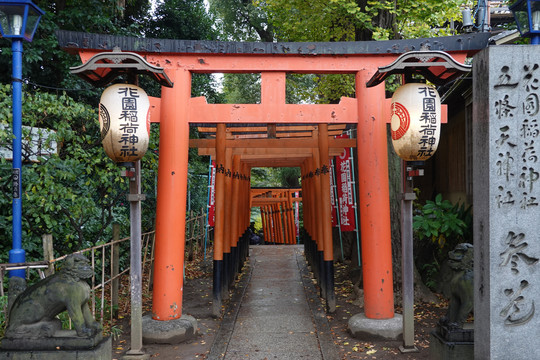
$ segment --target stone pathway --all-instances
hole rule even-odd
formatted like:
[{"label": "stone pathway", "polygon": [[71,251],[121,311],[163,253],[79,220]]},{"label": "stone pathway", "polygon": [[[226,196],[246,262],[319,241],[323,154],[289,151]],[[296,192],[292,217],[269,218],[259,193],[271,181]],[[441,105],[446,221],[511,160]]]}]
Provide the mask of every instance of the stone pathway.
[{"label": "stone pathway", "polygon": [[306,359],[313,360],[337,359],[337,350],[330,335],[328,323],[322,307],[306,268],[302,246],[269,246],[251,246],[250,251],[250,265],[234,294],[210,353],[209,359],[220,359],[233,360],[242,359],[265,360],[275,359],[286,360]]}]

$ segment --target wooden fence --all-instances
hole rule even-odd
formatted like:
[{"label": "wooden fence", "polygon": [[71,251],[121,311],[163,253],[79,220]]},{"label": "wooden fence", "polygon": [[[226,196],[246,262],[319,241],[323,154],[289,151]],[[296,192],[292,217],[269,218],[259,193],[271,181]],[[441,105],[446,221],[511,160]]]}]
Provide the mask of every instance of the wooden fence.
[{"label": "wooden fence", "polygon": [[[107,319],[112,320],[118,308],[118,293],[121,276],[129,273],[129,257],[122,261],[119,253],[129,253],[129,237],[120,239],[115,236],[111,242],[80,250],[74,253],[81,253],[89,259],[94,270],[90,283],[91,289],[91,308],[96,319],[102,323]],[[16,269],[26,269],[28,281],[36,280],[37,275],[41,278],[54,273],[55,264],[65,259],[69,254],[60,257],[39,262],[20,264],[0,264],[0,287],[3,297],[5,272]],[[155,232],[142,233],[142,258],[143,276],[151,277]],[[52,236],[46,234],[43,238],[45,256],[51,255],[45,249],[50,248],[52,243]],[[113,233],[117,235],[120,227],[114,226]],[[37,274],[30,271],[37,270]]]},{"label": "wooden fence", "polygon": [[206,217],[207,215],[203,208],[199,214],[195,213],[191,211],[189,218],[186,222],[186,261],[192,261],[196,257],[200,255],[206,245],[205,242],[206,237],[205,235]]},{"label": "wooden fence", "polygon": [[[104,321],[111,321],[118,311],[118,290],[122,276],[130,273],[129,256],[119,257],[120,253],[129,255],[130,237],[119,239],[119,225],[114,225],[113,230],[113,241],[74,252],[83,254],[89,258],[94,269],[94,274],[91,279],[91,308],[97,320],[103,324]],[[26,278],[30,282],[54,273],[56,263],[66,258],[69,254],[53,259],[52,235],[43,235],[44,261],[19,264],[0,264],[0,296],[4,296],[4,281],[7,270],[26,269],[27,274]],[[185,250],[186,262],[202,254],[205,246],[205,233],[206,215],[204,211],[199,214],[192,212],[186,222],[186,246]],[[152,277],[154,253],[155,231],[142,234],[142,261],[143,293],[149,291],[152,283]]]}]

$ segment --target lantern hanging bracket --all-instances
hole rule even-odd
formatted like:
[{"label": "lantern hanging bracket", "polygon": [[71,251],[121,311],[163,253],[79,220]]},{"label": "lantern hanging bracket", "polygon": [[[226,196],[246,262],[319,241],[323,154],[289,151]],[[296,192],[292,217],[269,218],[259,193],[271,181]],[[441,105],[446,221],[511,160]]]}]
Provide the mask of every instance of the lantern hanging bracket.
[{"label": "lantern hanging bracket", "polygon": [[472,66],[459,63],[449,54],[443,51],[420,50],[422,51],[412,51],[405,53],[397,58],[394,62],[386,66],[380,67],[370,80],[366,83],[366,87],[372,87],[378,85],[391,75],[396,74],[407,74],[405,75],[419,74],[423,76],[429,81],[436,85],[442,85],[457,78],[462,75],[471,71]]},{"label": "lantern hanging bracket", "polygon": [[119,48],[115,48],[112,52],[105,52],[96,54],[85,63],[79,66],[69,68],[71,73],[77,75],[86,81],[97,87],[102,87],[108,85],[115,79],[123,75],[147,75],[156,81],[161,85],[167,87],[172,87],[173,84],[166,74],[163,68],[154,66],[149,63],[142,57],[136,53],[128,52],[122,52]]}]

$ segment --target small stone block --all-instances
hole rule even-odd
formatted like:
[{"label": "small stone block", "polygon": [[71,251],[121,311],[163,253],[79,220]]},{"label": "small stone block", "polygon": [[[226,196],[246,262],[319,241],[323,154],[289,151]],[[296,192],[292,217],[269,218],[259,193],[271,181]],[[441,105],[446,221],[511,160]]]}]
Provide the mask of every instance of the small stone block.
[{"label": "small stone block", "polygon": [[17,350],[24,349],[28,351],[31,350],[65,350],[92,349],[102,342],[103,338],[102,334],[100,333],[92,337],[78,337],[75,330],[62,330],[55,332],[54,337],[45,337],[33,339],[23,338],[5,338],[1,340],[0,347],[5,350]]},{"label": "small stone block", "polygon": [[401,314],[396,314],[392,319],[371,319],[366,317],[364,313],[359,313],[350,318],[348,323],[348,327],[353,337],[367,339],[384,339],[397,340],[402,336],[403,328],[403,318]]},{"label": "small stone block", "polygon": [[409,346],[405,347],[404,345],[400,345],[399,348],[399,349],[402,354],[413,353],[418,353],[419,351],[419,349],[415,346]]},{"label": "small stone block", "polygon": [[66,360],[93,360],[97,359],[104,360],[112,360],[112,341],[110,336],[100,342],[96,347],[89,349],[67,350],[28,350],[0,349],[0,360],[59,360],[57,359]]},{"label": "small stone block", "polygon": [[445,341],[437,331],[432,331],[430,338],[430,360],[474,360],[474,342],[459,342]]},{"label": "small stone block", "polygon": [[453,342],[474,342],[474,329],[452,329],[445,326],[439,326],[438,328],[440,336],[446,341]]},{"label": "small stone block", "polygon": [[127,353],[121,357],[121,360],[145,360],[150,359],[150,354],[142,353],[134,354],[130,354],[129,352]]},{"label": "small stone block", "polygon": [[197,331],[198,327],[196,319],[188,315],[184,315],[180,318],[166,321],[154,320],[151,316],[143,316],[142,322],[143,332],[143,343],[148,344],[175,344],[183,342],[193,338],[197,335]]}]

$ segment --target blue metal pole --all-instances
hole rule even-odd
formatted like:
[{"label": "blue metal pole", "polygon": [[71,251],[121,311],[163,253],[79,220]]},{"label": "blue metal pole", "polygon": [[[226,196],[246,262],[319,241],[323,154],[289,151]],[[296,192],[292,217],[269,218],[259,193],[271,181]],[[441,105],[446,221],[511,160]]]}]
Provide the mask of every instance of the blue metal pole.
[{"label": "blue metal pole", "polygon": [[[12,106],[13,114],[12,125],[14,138],[13,141],[13,158],[12,162],[13,172],[12,177],[13,183],[12,206],[13,213],[12,230],[12,250],[9,251],[9,263],[25,263],[25,252],[22,248],[22,145],[22,56],[23,48],[22,39],[12,39]],[[25,278],[25,269],[11,270],[8,277],[16,276]]]},{"label": "blue metal pole", "polygon": [[532,37],[531,35],[531,40],[530,44],[532,45],[536,45],[540,44],[540,36],[538,35],[533,35]]}]

